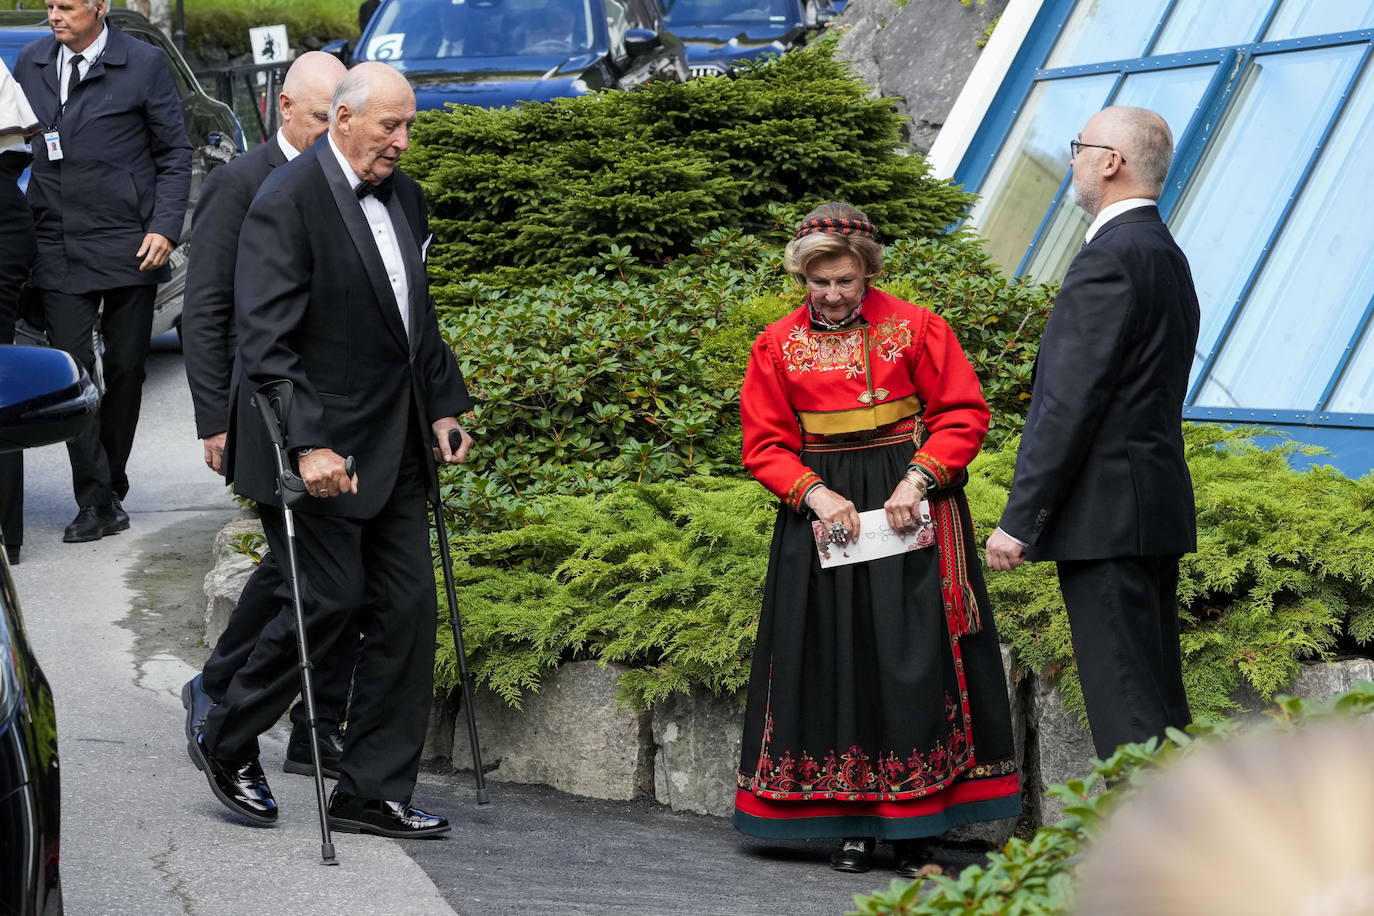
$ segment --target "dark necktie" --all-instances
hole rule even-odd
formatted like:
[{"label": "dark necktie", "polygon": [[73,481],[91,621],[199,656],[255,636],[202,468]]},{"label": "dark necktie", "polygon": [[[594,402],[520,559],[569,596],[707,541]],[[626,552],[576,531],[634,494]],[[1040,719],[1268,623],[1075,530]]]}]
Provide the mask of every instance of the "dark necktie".
[{"label": "dark necktie", "polygon": [[383,205],[387,204],[392,194],[393,188],[391,176],[389,176],[381,182],[376,184],[366,181],[358,185],[355,191],[357,198],[361,201],[370,195],[376,197]]},{"label": "dark necktie", "polygon": [[71,68],[67,88],[67,103],[70,103],[72,96],[81,80],[79,68],[79,64],[85,60],[82,54],[74,54],[70,60]]}]

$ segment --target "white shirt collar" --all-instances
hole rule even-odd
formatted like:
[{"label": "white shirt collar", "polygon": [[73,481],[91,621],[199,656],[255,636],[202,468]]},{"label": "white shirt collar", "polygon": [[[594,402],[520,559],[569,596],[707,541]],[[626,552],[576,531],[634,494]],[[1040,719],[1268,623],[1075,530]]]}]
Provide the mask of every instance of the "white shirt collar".
[{"label": "white shirt collar", "polygon": [[[93,64],[104,52],[107,42],[109,30],[102,20],[100,33],[96,38],[87,48],[80,52],[87,67]],[[58,62],[62,72],[61,77],[64,81],[69,78],[67,74],[73,52],[63,44],[60,48]]]},{"label": "white shirt collar", "polygon": [[276,134],[276,140],[281,150],[285,156],[288,162],[300,155],[300,151],[295,148],[285,137],[283,131],[279,128]]},{"label": "white shirt collar", "polygon": [[1157,206],[1158,201],[1154,199],[1142,198],[1129,198],[1112,203],[1101,210],[1090,226],[1085,235],[1084,243],[1090,242],[1106,223],[1125,212],[1137,208],[1149,206]]},{"label": "white shirt collar", "polygon": [[328,133],[327,138],[329,147],[340,166],[344,175],[350,182],[350,187],[355,190],[364,180],[354,170],[333,139],[332,133]]}]

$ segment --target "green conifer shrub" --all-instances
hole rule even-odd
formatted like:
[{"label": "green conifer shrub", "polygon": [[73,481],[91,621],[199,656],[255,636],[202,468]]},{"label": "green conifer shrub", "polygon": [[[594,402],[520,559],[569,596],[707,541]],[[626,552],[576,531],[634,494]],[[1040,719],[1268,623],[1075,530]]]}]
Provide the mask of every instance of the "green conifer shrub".
[{"label": "green conifer shrub", "polygon": [[403,165],[427,190],[434,240],[428,264],[433,282],[534,285],[603,265],[604,253],[614,245],[627,248],[640,271],[691,251],[695,240],[719,228],[740,228],[755,234],[775,227],[775,203],[784,201],[801,211],[827,200],[844,199],[864,208],[892,239],[937,235],[962,215],[973,196],[947,182],[930,177],[925,157],[900,153],[902,119],[889,99],[867,97],[868,87],[826,49],[817,45],[742,71],[737,79],[707,78],[681,83],[655,83],[631,92],[613,91],[509,109],[454,108],[420,114]]}]

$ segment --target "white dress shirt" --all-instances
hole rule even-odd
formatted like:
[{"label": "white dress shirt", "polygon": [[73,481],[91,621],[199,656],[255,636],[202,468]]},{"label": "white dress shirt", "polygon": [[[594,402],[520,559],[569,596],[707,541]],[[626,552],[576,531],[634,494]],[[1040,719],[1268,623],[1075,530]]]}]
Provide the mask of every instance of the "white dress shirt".
[{"label": "white dress shirt", "polygon": [[[410,333],[408,301],[409,291],[404,261],[394,227],[386,206],[374,196],[368,196],[358,202],[372,230],[373,237],[386,270],[404,328],[408,338]],[[355,190],[365,181],[357,174],[329,134],[328,143],[350,185]]]},{"label": "white dress shirt", "polygon": [[[300,151],[295,148],[285,137],[280,127],[276,134],[276,141],[279,147],[285,156],[288,162],[300,155]],[[351,169],[345,169],[345,175],[351,174]]]},{"label": "white dress shirt", "polygon": [[[101,30],[96,39],[81,53],[83,60],[77,65],[81,80],[85,79],[93,63],[102,55],[107,43],[109,31],[102,22]],[[59,99],[64,106],[67,101],[70,76],[70,62],[75,53],[62,44],[58,53]]]},{"label": "white dress shirt", "polygon": [[1084,244],[1090,242],[1107,222],[1123,213],[1133,209],[1148,206],[1157,206],[1158,201],[1154,199],[1142,198],[1129,198],[1112,203],[1101,209],[1085,234]]}]

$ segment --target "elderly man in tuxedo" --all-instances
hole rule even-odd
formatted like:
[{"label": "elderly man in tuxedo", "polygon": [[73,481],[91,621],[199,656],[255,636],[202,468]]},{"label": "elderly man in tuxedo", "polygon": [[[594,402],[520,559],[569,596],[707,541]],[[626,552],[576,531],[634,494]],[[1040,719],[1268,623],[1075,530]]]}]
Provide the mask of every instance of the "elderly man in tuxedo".
[{"label": "elderly man in tuxedo", "polygon": [[1013,486],[999,526],[987,541],[987,561],[994,569],[1009,570],[1025,560],[1056,560],[1096,752],[1105,759],[1119,744],[1144,740],[1191,721],[1181,673],[1176,592],[1180,556],[1197,548],[1193,493],[1182,440],[1181,415],[1199,323],[1199,307],[1187,260],[1161,219],[1156,204],[1173,155],[1169,127],[1158,114],[1142,108],[1111,107],[1094,115],[1071,145],[1074,191],[1078,204],[1094,218],[1081,249],[1068,268],[1038,353],[1031,404],[1017,459]]},{"label": "elderly man in tuxedo", "polygon": [[[275,168],[297,157],[326,132],[331,98],[347,70],[333,55],[310,51],[296,59],[287,72],[278,99],[281,126],[274,137],[243,156],[211,172],[203,187],[195,218],[182,317],[184,361],[205,462],[210,469],[222,474],[222,457],[230,414],[230,389],[237,337],[234,324],[234,282],[239,238],[246,213],[258,189]],[[235,672],[246,662],[257,641],[258,635],[280,608],[274,593],[284,585],[275,554],[268,552],[250,578],[204,669],[182,688],[187,740],[193,743],[211,706],[223,696]],[[314,681],[319,723],[321,759],[325,774],[336,779],[344,741],[338,725],[344,718],[358,640],[342,638],[317,672]],[[283,768],[289,773],[313,773],[306,711],[302,700],[292,708],[293,729]]]},{"label": "elderly man in tuxedo", "polygon": [[[225,459],[237,491],[259,501],[270,547],[281,556],[287,537],[267,430],[250,399],[258,385],[287,379],[295,392],[283,422],[287,446],[309,495],[294,511],[301,589],[313,662],[325,657],[339,638],[363,631],[339,776],[328,806],[333,828],[403,838],[447,832],[448,821],[411,805],[432,693],[436,606],[426,507],[430,437],[437,438],[440,461],[463,462],[473,442],[455,419],[472,405],[454,356],[440,337],[422,259],[428,217],[419,185],[395,166],[408,144],[416,109],[413,92],[402,75],[382,63],[363,63],[347,74],[334,95],[327,136],[268,177],[249,208],[240,237],[235,287],[238,363]],[[274,723],[296,694],[298,674],[290,591],[282,588],[278,608],[191,747],[216,797],[230,809],[261,824],[276,821],[277,806],[258,762],[257,737]],[[348,475],[346,456],[356,458],[357,476]],[[450,430],[461,444],[450,449]]]},{"label": "elderly man in tuxedo", "polygon": [[96,366],[93,333],[98,319],[104,342],[102,361],[104,384],[99,421],[68,444],[78,514],[64,531],[64,542],[91,541],[129,528],[130,520],[121,503],[130,489],[126,468],[138,422],[157,284],[171,278],[166,264],[182,232],[191,178],[191,146],[186,134],[180,98],[164,53],[104,22],[108,0],[46,0],[51,37],[37,39],[22,50],[15,72],[44,130],[36,144],[28,197],[34,212],[38,249],[32,284],[41,291],[49,339],[54,346],[70,351],[92,374]]}]

